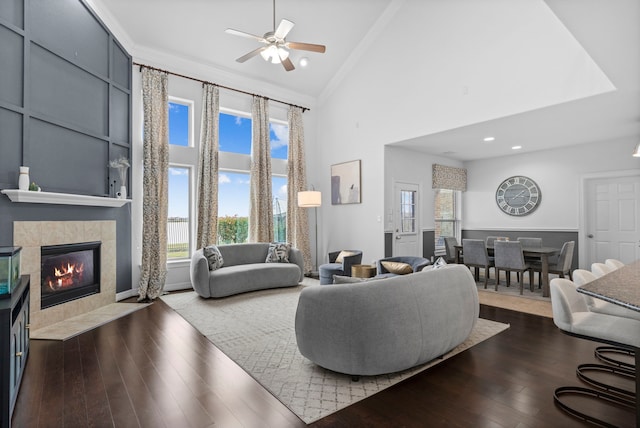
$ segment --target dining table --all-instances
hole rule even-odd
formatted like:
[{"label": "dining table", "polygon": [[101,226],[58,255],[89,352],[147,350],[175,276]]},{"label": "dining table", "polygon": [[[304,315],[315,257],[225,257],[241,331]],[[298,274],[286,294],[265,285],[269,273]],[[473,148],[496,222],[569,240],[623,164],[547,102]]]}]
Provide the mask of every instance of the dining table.
[{"label": "dining table", "polygon": [[[619,305],[632,310],[640,312],[640,260],[619,268],[577,288],[578,292]],[[636,427],[640,427],[640,378],[637,374],[637,369],[640,365],[640,349],[634,348],[636,372],[635,380],[636,384]]]},{"label": "dining table", "polygon": [[[559,253],[560,252],[560,248],[545,246],[541,247],[523,247],[523,256],[531,258],[536,258],[540,260],[541,274],[541,285],[543,297],[550,297],[549,278],[549,257]],[[454,246],[455,252],[455,263],[461,263],[461,258],[463,248],[462,244]],[[487,249],[489,256],[493,256],[493,246],[487,246]]]}]

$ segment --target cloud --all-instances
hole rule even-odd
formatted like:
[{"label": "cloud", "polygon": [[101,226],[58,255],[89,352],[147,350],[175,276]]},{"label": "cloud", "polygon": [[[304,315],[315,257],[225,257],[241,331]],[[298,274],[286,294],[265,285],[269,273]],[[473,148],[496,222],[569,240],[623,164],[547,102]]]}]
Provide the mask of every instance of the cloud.
[{"label": "cloud", "polygon": [[219,174],[218,180],[219,184],[231,183],[231,180],[228,175],[224,174]]},{"label": "cloud", "polygon": [[169,168],[169,171],[170,175],[175,176],[188,176],[188,169],[186,168],[181,168],[171,167],[173,168]]},{"label": "cloud", "polygon": [[239,126],[242,124],[242,120],[243,118],[239,116],[235,116],[235,124]]},{"label": "cloud", "polygon": [[277,196],[281,199],[287,200],[287,184],[283,185],[279,188],[277,189],[276,196]]},{"label": "cloud", "polygon": [[288,146],[289,138],[288,125],[284,124],[274,123],[270,123],[270,127],[271,131],[275,134],[275,139],[272,139],[271,142],[272,149],[276,149],[282,147]]}]

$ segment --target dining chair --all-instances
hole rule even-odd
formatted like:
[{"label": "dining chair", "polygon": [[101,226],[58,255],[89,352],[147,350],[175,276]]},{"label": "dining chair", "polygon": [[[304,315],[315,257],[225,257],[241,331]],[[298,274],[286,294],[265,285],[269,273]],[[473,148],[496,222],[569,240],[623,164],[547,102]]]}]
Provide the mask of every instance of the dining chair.
[{"label": "dining chair", "polygon": [[[629,309],[619,305],[604,301],[604,300],[592,297],[586,294],[582,294],[589,310],[595,312],[635,319],[640,321],[640,312]],[[598,277],[588,270],[580,269],[573,270],[573,281],[577,288],[597,279]]]},{"label": "dining chair", "polygon": [[[521,242],[523,248],[541,248],[543,244],[542,238],[532,237],[517,237],[517,241]],[[533,264],[540,261],[538,257],[529,257],[525,256],[525,262]],[[538,274],[541,275],[541,273]],[[540,284],[540,278],[539,281]]]},{"label": "dining chair", "polygon": [[490,268],[494,266],[494,259],[488,255],[487,248],[484,241],[480,239],[463,239],[462,242],[464,258],[464,264],[470,268],[475,268],[475,273],[474,278],[477,283],[479,280],[479,268],[485,268],[484,281],[484,287],[486,290],[489,276]]},{"label": "dining chair", "polygon": [[613,271],[614,269],[607,265],[603,263],[593,263],[591,266],[591,272],[598,278],[604,275]]},{"label": "dining chair", "polygon": [[523,248],[538,248],[542,247],[542,238],[532,237],[518,237],[517,240],[518,241],[522,243]]},{"label": "dining chair", "polygon": [[485,240],[485,243],[487,247],[493,247],[495,241],[505,241],[509,239],[507,237],[499,236],[487,236]]},{"label": "dining chair", "polygon": [[[548,270],[548,274],[555,274],[564,279],[566,274],[571,281],[573,279],[571,270],[575,245],[575,241],[566,241],[563,245],[556,261],[549,263]],[[540,288],[541,286],[542,264],[539,260],[531,263],[533,270],[539,274],[539,279],[538,283]]]},{"label": "dining chair", "polygon": [[606,259],[604,264],[616,270],[626,265],[622,262],[616,259]]},{"label": "dining chair", "polygon": [[529,276],[530,290],[533,291],[533,273],[531,265],[524,260],[521,241],[500,241],[496,240],[494,243],[494,250],[496,277],[496,292],[498,290],[500,270],[504,270],[506,274],[506,279],[507,287],[510,287],[510,280],[511,272],[515,272],[519,273],[520,294],[523,294],[524,271],[529,271]]},{"label": "dining chair", "polygon": [[[454,263],[456,258],[456,253],[455,246],[459,245],[457,239],[451,236],[446,236],[442,238],[444,239],[446,255],[446,259],[447,263]],[[460,261],[462,264],[463,255],[460,255]]]}]

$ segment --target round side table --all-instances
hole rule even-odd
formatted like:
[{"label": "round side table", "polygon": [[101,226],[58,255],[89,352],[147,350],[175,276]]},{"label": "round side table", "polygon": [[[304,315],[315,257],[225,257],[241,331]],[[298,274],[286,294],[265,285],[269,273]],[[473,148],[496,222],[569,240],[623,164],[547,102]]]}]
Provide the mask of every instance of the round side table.
[{"label": "round side table", "polygon": [[375,276],[377,268],[375,266],[369,265],[360,264],[358,265],[352,265],[351,274],[352,277],[363,278],[370,278]]}]

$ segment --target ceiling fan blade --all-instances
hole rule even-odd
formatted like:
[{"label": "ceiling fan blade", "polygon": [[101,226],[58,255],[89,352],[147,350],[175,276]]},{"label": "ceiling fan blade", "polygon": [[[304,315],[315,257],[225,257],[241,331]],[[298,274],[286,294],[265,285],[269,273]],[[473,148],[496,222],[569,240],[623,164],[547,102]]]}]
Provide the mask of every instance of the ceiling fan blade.
[{"label": "ceiling fan blade", "polygon": [[228,28],[224,31],[228,34],[239,36],[255,40],[266,43],[266,41],[263,37],[248,33],[242,31],[229,28]]},{"label": "ceiling fan blade", "polygon": [[259,54],[268,48],[268,46],[263,46],[252,51],[236,59],[237,62],[242,63],[255,56]]},{"label": "ceiling fan blade", "polygon": [[280,56],[281,62],[286,71],[291,71],[295,69],[295,68],[292,62],[288,57],[283,59],[282,56]]},{"label": "ceiling fan blade", "polygon": [[286,36],[291,30],[295,24],[293,22],[286,19],[282,19],[280,23],[274,33],[274,36],[278,39],[284,39]]},{"label": "ceiling fan blade", "polygon": [[288,42],[284,45],[291,49],[299,50],[303,50],[321,53],[325,53],[326,47],[323,45],[314,44],[297,42]]}]

